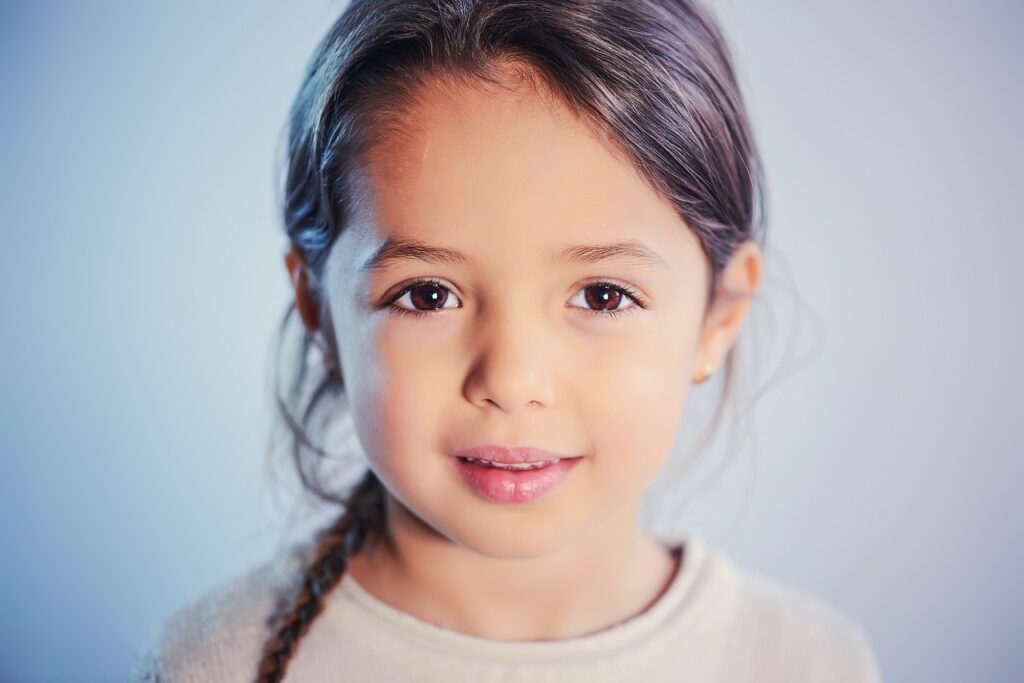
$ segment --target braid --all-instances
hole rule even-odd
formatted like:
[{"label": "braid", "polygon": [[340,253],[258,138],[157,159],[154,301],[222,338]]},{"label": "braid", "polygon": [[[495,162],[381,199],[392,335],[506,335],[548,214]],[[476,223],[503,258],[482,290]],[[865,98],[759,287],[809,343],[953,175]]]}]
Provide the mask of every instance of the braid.
[{"label": "braid", "polygon": [[276,634],[265,644],[257,675],[257,683],[277,683],[284,677],[288,663],[297,649],[299,641],[322,610],[322,598],[341,580],[350,558],[358,552],[371,534],[382,532],[384,516],[384,487],[372,470],[368,470],[348,499],[345,512],[330,526],[318,534],[313,559],[306,570],[298,593],[284,603],[288,609],[281,616],[280,611],[270,619],[276,626]]}]

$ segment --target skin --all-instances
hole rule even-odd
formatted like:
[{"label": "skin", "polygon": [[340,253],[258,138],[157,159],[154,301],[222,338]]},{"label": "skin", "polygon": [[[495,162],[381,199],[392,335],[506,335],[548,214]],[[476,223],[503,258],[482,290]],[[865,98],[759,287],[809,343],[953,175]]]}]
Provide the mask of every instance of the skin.
[{"label": "skin", "polygon": [[[423,91],[410,115],[416,127],[367,151],[357,177],[361,197],[317,281],[294,249],[285,256],[302,321],[323,347],[337,353],[358,436],[371,466],[388,490],[388,542],[351,559],[349,571],[375,597],[415,617],[468,635],[501,640],[548,640],[588,635],[638,615],[656,601],[679,568],[666,547],[637,526],[641,496],[671,454],[691,384],[704,378],[705,362],[717,369],[735,340],[760,277],[761,253],[755,242],[742,243],[721,275],[713,306],[704,311],[709,264],[687,223],[614,151],[556,100],[528,86],[507,91],[462,83]],[[486,443],[535,446],[585,457],[558,487],[529,503],[498,504],[479,497],[457,474],[452,454],[461,447]],[[408,237],[462,251],[469,259],[463,264],[434,264],[408,259],[371,274],[358,267],[387,236]],[[664,258],[665,266],[643,266],[626,261],[577,264],[552,261],[550,254],[569,244],[595,244],[638,239]],[[646,309],[624,294],[604,306],[624,311],[618,317],[601,317],[600,288],[587,290],[599,281],[630,285],[642,294]],[[398,316],[387,304],[412,280],[430,277],[443,283],[403,295],[391,306],[427,310],[429,317]],[[430,305],[430,294],[448,298]]]}]

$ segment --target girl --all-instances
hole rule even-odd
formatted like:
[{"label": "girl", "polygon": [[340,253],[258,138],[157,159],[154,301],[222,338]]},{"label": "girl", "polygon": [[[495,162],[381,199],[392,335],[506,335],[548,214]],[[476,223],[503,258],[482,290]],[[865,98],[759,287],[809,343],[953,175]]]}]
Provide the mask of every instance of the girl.
[{"label": "girl", "polygon": [[[294,454],[303,483],[344,511],[319,537],[176,613],[168,622],[148,676],[167,681],[421,681],[879,681],[875,659],[860,627],[824,603],[744,571],[698,537],[657,538],[637,525],[639,502],[670,454],[690,388],[731,363],[733,346],[760,278],[763,237],[760,164],[727,48],[716,22],[693,0],[354,0],[318,46],[292,110],[284,216],[290,247],[284,259],[295,294],[284,323],[297,313],[304,339],[292,390],[277,400],[294,436]],[[313,406],[334,397],[332,418],[349,415],[368,466],[359,484],[343,492],[323,483],[316,466],[324,452],[306,432]],[[308,406],[294,405],[311,385]]]}]

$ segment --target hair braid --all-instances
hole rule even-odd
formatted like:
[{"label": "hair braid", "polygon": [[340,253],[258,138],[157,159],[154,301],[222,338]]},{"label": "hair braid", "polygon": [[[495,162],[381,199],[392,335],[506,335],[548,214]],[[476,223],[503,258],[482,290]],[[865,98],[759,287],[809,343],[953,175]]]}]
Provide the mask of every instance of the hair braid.
[{"label": "hair braid", "polygon": [[370,536],[383,531],[384,505],[383,487],[373,470],[369,470],[353,491],[343,514],[326,529],[320,532],[315,545],[313,558],[304,575],[298,593],[284,603],[290,606],[282,617],[280,610],[270,619],[277,629],[275,636],[265,644],[257,675],[257,683],[277,683],[283,679],[289,661],[297,649],[299,641],[323,609],[322,598],[340,581],[347,567],[349,558],[358,553]]}]

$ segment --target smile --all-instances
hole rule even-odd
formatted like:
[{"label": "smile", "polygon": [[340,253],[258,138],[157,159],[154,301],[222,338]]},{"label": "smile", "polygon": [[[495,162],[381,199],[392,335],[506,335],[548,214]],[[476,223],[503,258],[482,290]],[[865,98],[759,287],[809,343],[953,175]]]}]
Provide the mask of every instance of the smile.
[{"label": "smile", "polygon": [[508,470],[526,470],[539,469],[560,462],[561,458],[551,460],[518,464],[511,464],[494,462],[483,459],[468,457],[460,457],[461,460],[472,463],[485,466]]},{"label": "smile", "polygon": [[452,459],[461,478],[476,494],[491,502],[504,503],[523,503],[539,498],[559,485],[567,476],[583,459],[582,457],[560,458],[551,460],[517,464],[497,463],[480,459],[459,456]]}]

